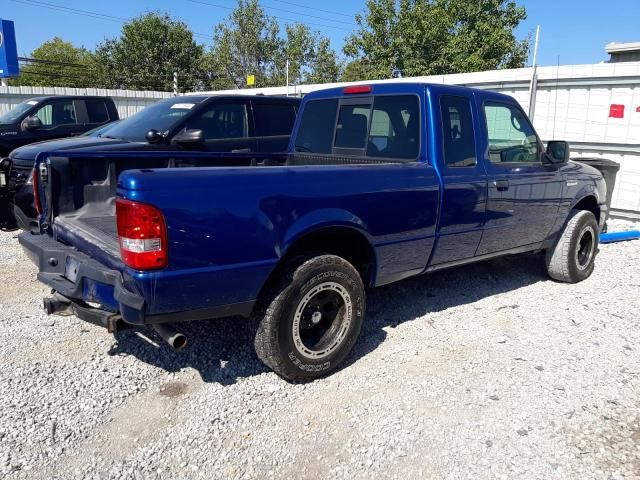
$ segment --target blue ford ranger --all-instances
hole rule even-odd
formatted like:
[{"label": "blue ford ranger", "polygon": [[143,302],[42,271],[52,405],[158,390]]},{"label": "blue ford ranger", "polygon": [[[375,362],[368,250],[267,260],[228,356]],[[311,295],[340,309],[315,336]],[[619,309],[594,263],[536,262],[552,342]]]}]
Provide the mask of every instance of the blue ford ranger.
[{"label": "blue ford ranger", "polygon": [[177,329],[177,322],[236,315],[258,319],[254,346],[260,359],[281,376],[292,381],[312,380],[336,368],[354,346],[366,314],[366,290],[413,276],[508,254],[544,252],[549,275],[558,281],[579,282],[592,274],[601,229],[606,212],[605,183],[597,170],[568,160],[569,148],[565,142],[549,142],[546,150],[520,106],[513,98],[492,92],[439,85],[396,83],[351,86],[314,92],[304,97],[285,156],[266,155],[250,166],[229,166],[244,153],[119,153],[117,158],[98,152],[51,152],[38,154],[33,180],[41,234],[21,233],[20,241],[39,268],[38,278],[57,293],[44,300],[48,313],[71,313],[113,331],[124,326],[151,324],[175,349],[184,346],[186,339]]}]

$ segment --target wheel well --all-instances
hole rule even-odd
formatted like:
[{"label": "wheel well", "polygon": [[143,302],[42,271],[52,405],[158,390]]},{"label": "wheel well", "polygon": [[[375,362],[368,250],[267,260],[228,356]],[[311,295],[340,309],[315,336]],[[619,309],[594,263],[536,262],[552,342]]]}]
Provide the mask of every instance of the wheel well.
[{"label": "wheel well", "polygon": [[351,263],[359,272],[365,286],[371,286],[373,282],[376,262],[373,248],[365,236],[356,230],[348,227],[327,227],[307,234],[295,241],[287,250],[274,269],[261,289],[258,297],[257,308],[264,307],[265,295],[280,282],[281,276],[288,266],[291,259],[306,254],[332,254],[343,258]]},{"label": "wheel well", "polygon": [[309,253],[330,254],[339,256],[350,262],[359,272],[366,286],[373,280],[373,270],[375,266],[375,255],[371,245],[364,235],[356,230],[346,227],[330,227],[306,234],[295,242],[287,251],[283,260]]},{"label": "wheel well", "polygon": [[580,200],[573,208],[577,210],[584,210],[592,212],[595,216],[598,223],[600,222],[600,216],[601,212],[595,197],[590,195]]}]

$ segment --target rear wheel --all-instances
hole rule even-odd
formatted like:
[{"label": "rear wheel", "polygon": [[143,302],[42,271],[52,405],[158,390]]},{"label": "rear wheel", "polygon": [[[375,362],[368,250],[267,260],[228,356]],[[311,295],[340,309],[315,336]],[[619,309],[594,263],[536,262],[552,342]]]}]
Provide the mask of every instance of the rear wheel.
[{"label": "rear wheel", "polygon": [[594,269],[595,257],[597,253],[599,240],[598,224],[593,212],[581,210],[573,210],[554,248],[548,250],[546,255],[547,269],[550,276],[556,280],[571,283],[577,283],[589,277]]},{"label": "rear wheel", "polygon": [[332,255],[322,255],[295,261],[285,272],[282,285],[271,294],[268,306],[260,321],[255,340],[255,346],[258,357],[277,374],[290,381],[307,381],[323,376],[338,366],[350,351],[357,340],[364,317],[365,305],[365,289],[358,271],[343,258]]}]

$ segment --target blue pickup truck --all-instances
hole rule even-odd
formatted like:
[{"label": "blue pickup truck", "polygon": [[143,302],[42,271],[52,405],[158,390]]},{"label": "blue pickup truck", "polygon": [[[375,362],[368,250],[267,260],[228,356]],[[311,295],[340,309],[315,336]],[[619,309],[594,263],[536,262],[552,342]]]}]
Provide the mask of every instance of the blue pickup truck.
[{"label": "blue pickup truck", "polygon": [[[336,368],[352,349],[365,318],[367,290],[413,276],[504,255],[538,251],[553,280],[576,283],[591,275],[607,208],[605,184],[599,171],[570,161],[567,142],[549,141],[546,150],[517,101],[499,93],[448,86],[413,83],[368,84],[317,91],[303,98],[287,154],[160,152],[43,152],[38,155],[33,180],[41,234],[21,233],[19,240],[39,268],[38,278],[56,292],[44,300],[48,313],[71,313],[113,331],[126,326],[150,325],[176,349],[185,345],[187,339],[178,331],[179,322],[235,315],[257,319],[255,349],[260,359],[281,376],[292,381],[312,380]],[[256,162],[239,161],[248,155],[261,155]]]}]

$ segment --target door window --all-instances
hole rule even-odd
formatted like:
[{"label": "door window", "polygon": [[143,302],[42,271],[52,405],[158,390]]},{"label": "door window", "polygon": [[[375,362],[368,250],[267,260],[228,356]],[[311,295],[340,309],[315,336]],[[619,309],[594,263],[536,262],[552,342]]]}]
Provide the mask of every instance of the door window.
[{"label": "door window", "polygon": [[414,95],[384,95],[375,97],[367,146],[367,155],[371,157],[398,159],[416,159],[418,154],[420,133],[419,126],[420,114],[419,110],[418,97]]},{"label": "door window", "polygon": [[38,117],[42,123],[43,127],[54,127],[62,125],[76,124],[76,115],[74,106],[72,100],[63,100],[50,103],[42,107],[36,112],[34,116]]},{"label": "door window", "polygon": [[292,130],[296,115],[296,106],[292,104],[272,104],[257,102],[253,104],[253,110],[256,132],[256,136],[262,137],[267,136],[290,135]]},{"label": "door window", "polygon": [[470,102],[468,98],[456,96],[444,96],[440,99],[443,134],[443,150],[445,165],[449,167],[471,167],[477,164],[475,145],[475,140],[471,108]]},{"label": "door window", "polygon": [[103,123],[109,121],[109,116],[107,108],[105,102],[102,100],[85,100],[85,105],[87,110],[88,118],[89,123],[94,123],[98,124]]},{"label": "door window", "polygon": [[539,146],[537,137],[529,121],[519,108],[513,105],[489,102],[484,105],[488,135],[490,161],[495,164],[522,163],[532,163],[539,162]]},{"label": "door window", "polygon": [[332,152],[332,144],[335,121],[336,121],[337,99],[326,99],[324,100],[316,100],[310,101],[305,105],[295,141],[295,150],[298,152],[304,152],[328,154]]},{"label": "door window", "polygon": [[204,140],[212,140],[248,137],[248,126],[246,105],[242,103],[232,103],[230,104],[215,104],[206,110],[187,122],[185,128],[189,130],[195,129],[199,129],[203,131]]}]

